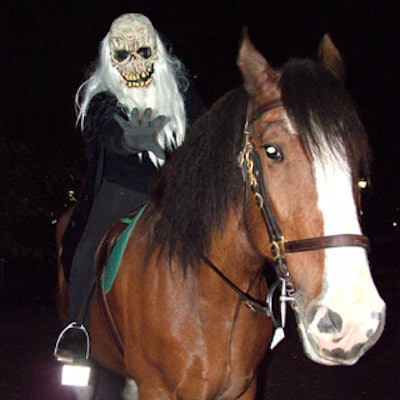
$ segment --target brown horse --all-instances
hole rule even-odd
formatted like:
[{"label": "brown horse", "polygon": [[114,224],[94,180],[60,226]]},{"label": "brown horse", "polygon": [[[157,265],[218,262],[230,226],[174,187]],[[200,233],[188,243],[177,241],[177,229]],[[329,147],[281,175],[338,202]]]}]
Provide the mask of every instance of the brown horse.
[{"label": "brown horse", "polygon": [[269,309],[265,304],[268,292],[264,269],[274,267],[283,286],[287,286],[306,354],[313,360],[326,365],[353,365],[378,339],[384,327],[385,305],[372,282],[367,256],[368,241],[361,233],[358,217],[358,183],[361,168],[367,166],[368,144],[365,132],[342,82],[343,69],[340,55],[327,35],[321,42],[318,62],[307,60],[291,60],[279,71],[273,70],[245,35],[239,51],[238,62],[245,86],[227,93],[194,125],[185,142],[165,165],[154,187],[151,201],[138,221],[128,241],[119,271],[111,289],[106,295],[101,284],[91,310],[92,357],[108,368],[137,382],[139,400],[160,399],[253,399],[256,391],[256,369],[270,343],[273,332]]}]

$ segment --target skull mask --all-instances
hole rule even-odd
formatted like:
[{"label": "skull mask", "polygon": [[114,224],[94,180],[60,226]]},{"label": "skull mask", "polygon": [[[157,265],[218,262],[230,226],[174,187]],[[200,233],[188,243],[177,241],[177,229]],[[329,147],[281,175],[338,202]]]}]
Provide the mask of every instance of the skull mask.
[{"label": "skull mask", "polygon": [[136,87],[146,87],[150,85],[154,69],[154,63],[157,57],[156,48],[156,32],[152,24],[148,18],[141,14],[124,14],[113,22],[110,29],[109,39],[112,64],[119,72],[129,88]]}]

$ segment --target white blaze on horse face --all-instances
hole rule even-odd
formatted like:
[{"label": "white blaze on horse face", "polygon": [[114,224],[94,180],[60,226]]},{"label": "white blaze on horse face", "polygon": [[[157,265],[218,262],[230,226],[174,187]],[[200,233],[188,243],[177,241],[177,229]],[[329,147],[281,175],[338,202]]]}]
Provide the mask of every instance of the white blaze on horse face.
[{"label": "white blaze on horse face", "polygon": [[[305,351],[312,360],[327,365],[343,364],[348,365],[354,364],[378,339],[383,329],[385,314],[385,304],[379,295],[371,277],[366,251],[360,247],[347,246],[335,248],[325,249],[325,261],[321,296],[307,307],[306,316],[300,316],[299,327],[302,333]],[[361,234],[357,211],[353,195],[351,175],[347,164],[338,160],[328,153],[319,161],[315,156],[314,168],[318,197],[318,207],[323,215],[325,236],[340,234]]]}]

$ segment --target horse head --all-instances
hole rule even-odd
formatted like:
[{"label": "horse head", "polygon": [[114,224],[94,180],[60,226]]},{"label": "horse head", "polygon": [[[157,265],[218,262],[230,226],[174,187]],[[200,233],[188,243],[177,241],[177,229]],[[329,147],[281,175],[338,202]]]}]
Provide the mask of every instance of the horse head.
[{"label": "horse head", "polygon": [[247,173],[249,184],[257,189],[254,198],[249,200],[248,220],[252,223],[252,239],[255,248],[276,266],[278,274],[292,289],[293,304],[304,349],[310,359],[326,365],[353,364],[377,341],[383,330],[385,315],[385,304],[379,295],[371,277],[367,255],[367,239],[362,235],[358,217],[359,197],[357,183],[361,166],[365,165],[368,157],[368,142],[365,132],[343,84],[344,69],[340,54],[328,36],[323,37],[319,50],[319,61],[303,60],[291,60],[279,72],[273,69],[253,45],[246,34],[241,45],[237,62],[243,76],[244,86],[250,97],[245,131],[251,150],[242,149],[242,158],[247,159]]}]

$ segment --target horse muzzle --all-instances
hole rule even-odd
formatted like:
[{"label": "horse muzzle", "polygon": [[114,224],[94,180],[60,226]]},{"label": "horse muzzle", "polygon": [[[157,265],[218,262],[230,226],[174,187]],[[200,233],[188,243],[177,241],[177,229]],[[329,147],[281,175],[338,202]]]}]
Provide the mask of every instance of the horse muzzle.
[{"label": "horse muzzle", "polygon": [[298,316],[298,325],[302,338],[303,346],[306,354],[313,361],[325,365],[352,365],[356,363],[364,353],[376,343],[383,331],[385,323],[385,313],[386,307],[382,300],[382,307],[377,311],[372,311],[361,320],[353,320],[345,317],[323,305],[314,304],[310,304],[306,312],[304,318],[300,313]]}]

